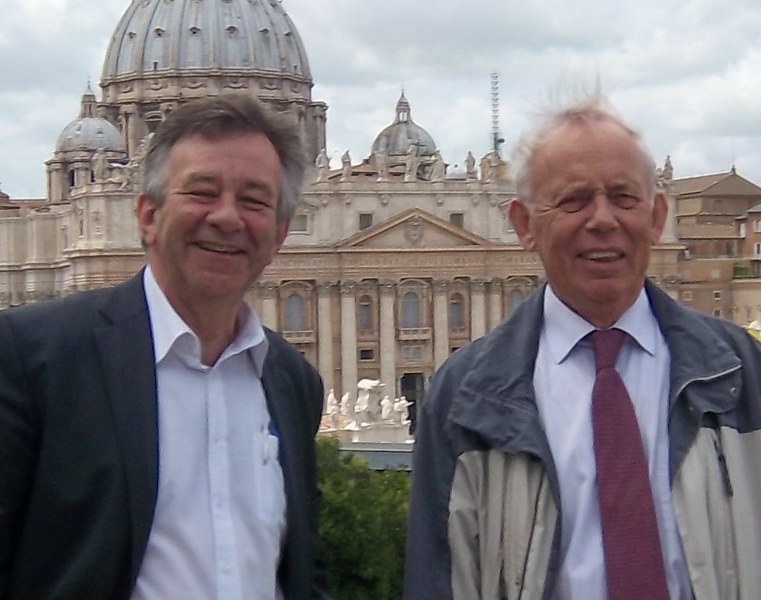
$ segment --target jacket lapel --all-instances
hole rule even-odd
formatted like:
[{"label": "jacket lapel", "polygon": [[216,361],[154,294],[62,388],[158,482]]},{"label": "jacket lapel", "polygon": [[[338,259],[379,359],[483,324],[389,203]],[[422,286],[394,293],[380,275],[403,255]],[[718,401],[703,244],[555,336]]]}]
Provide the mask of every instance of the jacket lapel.
[{"label": "jacket lapel", "polygon": [[284,472],[287,496],[290,491],[289,471],[288,464],[293,459],[294,449],[290,447],[297,436],[293,428],[295,422],[293,418],[289,392],[288,388],[289,382],[284,378],[280,363],[282,357],[278,357],[279,350],[274,344],[270,344],[267,358],[264,364],[262,383],[270,416],[279,438],[279,459]]},{"label": "jacket lapel", "polygon": [[116,287],[100,311],[107,324],[95,331],[101,365],[105,380],[116,433],[122,452],[122,462],[126,475],[132,538],[131,572],[132,582],[136,578],[144,553],[151,527],[158,489],[158,426],[155,363],[150,323],[142,282],[142,270],[136,277],[124,284]]}]

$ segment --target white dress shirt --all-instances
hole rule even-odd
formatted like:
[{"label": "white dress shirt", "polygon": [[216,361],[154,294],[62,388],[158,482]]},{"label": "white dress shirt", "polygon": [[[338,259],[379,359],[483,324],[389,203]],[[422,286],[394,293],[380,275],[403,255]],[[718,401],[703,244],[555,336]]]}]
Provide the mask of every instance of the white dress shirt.
[{"label": "white dress shirt", "polygon": [[272,425],[260,379],[268,345],[263,328],[252,310],[243,310],[238,335],[213,366],[202,365],[199,340],[169,304],[148,267],[144,279],[155,349],[158,395],[159,455],[158,497],[151,532],[132,600],[242,599],[271,600],[280,597],[276,577],[285,525],[285,500],[283,474],[278,459],[278,437]]},{"label": "white dress shirt", "polygon": [[[539,409],[558,474],[562,510],[561,567],[555,598],[559,600],[607,600],[599,507],[596,485],[596,470],[591,419],[591,399],[595,376],[595,360],[590,340],[580,341],[596,328],[563,304],[548,285],[544,300],[544,324],[541,332],[534,376],[534,384]],[[651,311],[644,288],[636,301],[613,326],[628,333],[617,360],[616,367],[632,400],[646,454],[669,590],[672,600],[690,600],[692,594],[672,504],[669,477],[668,406],[670,356],[667,344]]]}]

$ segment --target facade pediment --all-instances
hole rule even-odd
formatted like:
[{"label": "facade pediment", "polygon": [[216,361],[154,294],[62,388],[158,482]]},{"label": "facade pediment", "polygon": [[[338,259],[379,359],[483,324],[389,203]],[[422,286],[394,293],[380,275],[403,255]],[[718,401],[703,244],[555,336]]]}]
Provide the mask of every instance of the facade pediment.
[{"label": "facade pediment", "polygon": [[385,221],[372,226],[339,243],[335,249],[394,249],[415,248],[428,249],[474,247],[489,247],[493,245],[490,241],[417,208],[412,208],[392,217]]}]

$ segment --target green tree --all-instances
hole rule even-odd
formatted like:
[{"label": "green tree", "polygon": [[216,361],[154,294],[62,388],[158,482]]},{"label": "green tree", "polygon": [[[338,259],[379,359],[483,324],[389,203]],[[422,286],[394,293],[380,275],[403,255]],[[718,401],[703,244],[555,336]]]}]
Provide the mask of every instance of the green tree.
[{"label": "green tree", "polygon": [[323,497],[320,531],[324,554],[334,600],[398,600],[401,596],[403,566],[410,474],[403,470],[372,471],[363,458],[351,454],[341,455],[338,450],[338,439],[331,437],[319,437],[317,443],[318,481]]}]

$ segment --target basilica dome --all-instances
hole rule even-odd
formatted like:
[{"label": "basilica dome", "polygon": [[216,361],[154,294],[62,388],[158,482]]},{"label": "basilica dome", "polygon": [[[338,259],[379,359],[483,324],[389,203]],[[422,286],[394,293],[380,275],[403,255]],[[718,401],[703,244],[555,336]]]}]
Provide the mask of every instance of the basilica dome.
[{"label": "basilica dome", "polygon": [[121,133],[115,125],[97,114],[95,95],[89,86],[82,97],[82,103],[79,117],[68,124],[58,137],[55,148],[57,152],[78,151],[93,151],[102,148],[108,151],[124,152],[125,148]]},{"label": "basilica dome", "polygon": [[378,135],[372,145],[372,154],[382,152],[390,156],[398,156],[406,154],[411,146],[416,147],[418,156],[429,156],[434,154],[436,147],[434,140],[426,130],[413,122],[410,110],[410,104],[402,91],[396,107],[396,115],[393,123],[382,130]]},{"label": "basilica dome", "polygon": [[249,71],[253,69],[278,72],[304,78],[311,78],[306,52],[296,29],[279,0],[133,0],[121,19],[112,37],[105,59],[102,76],[103,83],[137,74],[154,74],[183,71]]},{"label": "basilica dome", "polygon": [[313,159],[325,145],[325,125],[327,106],[322,102],[313,101],[311,95],[313,84],[306,51],[296,28],[284,9],[282,0],[132,0],[114,31],[105,57],[100,85],[103,91],[102,105],[108,112],[108,118],[123,130],[129,156],[134,155],[141,142],[178,105],[191,99],[227,93],[246,93],[254,96],[277,111],[291,115],[300,125],[307,152]]}]

